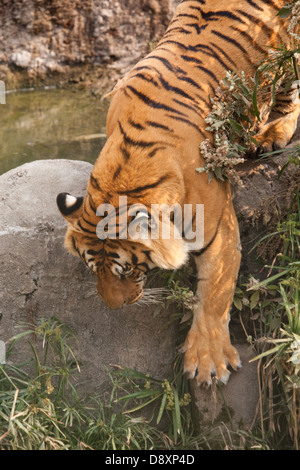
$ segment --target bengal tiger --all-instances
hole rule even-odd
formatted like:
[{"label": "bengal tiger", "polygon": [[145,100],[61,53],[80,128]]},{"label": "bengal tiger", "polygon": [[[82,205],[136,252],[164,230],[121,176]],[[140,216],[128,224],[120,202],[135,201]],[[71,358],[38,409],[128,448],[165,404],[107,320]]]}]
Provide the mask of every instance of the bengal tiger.
[{"label": "bengal tiger", "polygon": [[[91,172],[85,197],[76,197],[66,193],[59,194],[57,198],[58,208],[68,223],[64,246],[73,254],[79,256],[96,275],[98,294],[110,308],[115,309],[135,302],[143,296],[147,273],[155,267],[167,270],[175,270],[187,263],[190,253],[194,256],[197,273],[197,292],[192,325],[184,344],[184,372],[199,383],[211,383],[212,376],[226,384],[230,373],[228,366],[237,371],[241,364],[237,349],[231,344],[228,325],[229,314],[240,266],[241,248],[238,223],[232,203],[230,182],[214,179],[209,183],[207,174],[196,171],[204,162],[199,150],[200,143],[211,138],[205,119],[210,110],[210,99],[227,71],[244,71],[247,76],[252,76],[257,66],[268,55],[268,50],[283,44],[289,48],[291,39],[287,32],[288,21],[277,16],[285,0],[182,0],[176,9],[167,31],[153,51],[137,63],[114,89],[107,118],[107,140]],[[181,205],[193,205],[193,225],[197,203],[204,205],[204,241],[200,248],[191,250],[189,241],[182,237],[138,239],[134,236],[121,237],[119,220],[124,210],[118,206],[120,196],[127,197],[128,206],[141,205],[144,209],[132,215],[126,214],[128,225],[135,221],[150,231],[151,210],[152,204]],[[290,103],[280,111],[282,116],[261,130],[256,137],[260,147],[267,151],[286,146],[294,133],[299,112],[299,105]],[[106,204],[116,208],[116,237],[98,238],[97,227],[105,215],[96,210]]]}]

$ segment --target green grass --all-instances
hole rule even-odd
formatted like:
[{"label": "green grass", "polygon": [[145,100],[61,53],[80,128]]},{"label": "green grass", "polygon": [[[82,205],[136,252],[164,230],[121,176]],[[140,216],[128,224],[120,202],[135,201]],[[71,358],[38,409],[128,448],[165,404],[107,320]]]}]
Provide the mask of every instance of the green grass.
[{"label": "green grass", "polygon": [[259,243],[266,243],[274,237],[281,237],[281,251],[277,253],[271,264],[266,266],[269,270],[268,277],[260,281],[253,279],[237,288],[234,302],[236,309],[242,312],[241,318],[247,316],[253,320],[253,328],[245,334],[257,352],[256,360],[259,366],[260,375],[260,392],[259,415],[255,426],[263,441],[272,449],[292,449],[299,450],[300,442],[300,294],[300,200],[299,192],[296,196],[294,206],[290,211],[285,220],[278,223],[277,228],[272,234],[263,238]]},{"label": "green grass", "polygon": [[27,362],[16,366],[9,362],[9,353],[7,364],[0,366],[0,449],[23,450],[104,449],[148,449],[154,447],[164,440],[164,434],[150,426],[144,418],[131,416],[122,410],[116,411],[117,382],[112,381],[112,389],[110,398],[104,402],[99,395],[86,398],[79,397],[74,386],[74,380],[81,371],[70,346],[73,338],[72,332],[56,318],[52,317],[47,320],[43,320],[37,328],[27,330],[11,340],[14,343],[29,340],[32,353]]}]

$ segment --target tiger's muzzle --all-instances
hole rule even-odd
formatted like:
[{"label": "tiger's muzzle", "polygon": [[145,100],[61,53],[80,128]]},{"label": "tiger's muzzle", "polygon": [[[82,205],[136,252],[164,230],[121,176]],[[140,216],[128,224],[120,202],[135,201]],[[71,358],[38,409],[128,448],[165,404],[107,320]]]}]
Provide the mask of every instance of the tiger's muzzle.
[{"label": "tiger's muzzle", "polygon": [[98,294],[108,307],[112,309],[117,309],[127,305],[133,304],[139,300],[143,297],[143,288],[146,282],[146,278],[141,282],[137,282],[133,279],[128,278],[122,279],[117,278],[115,275],[106,273],[105,278],[97,277],[97,290]]}]

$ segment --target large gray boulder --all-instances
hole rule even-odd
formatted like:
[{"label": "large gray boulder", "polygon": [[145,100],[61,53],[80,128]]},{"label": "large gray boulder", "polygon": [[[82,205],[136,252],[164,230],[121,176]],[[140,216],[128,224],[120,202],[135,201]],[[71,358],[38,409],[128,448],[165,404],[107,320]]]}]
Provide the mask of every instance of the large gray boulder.
[{"label": "large gray boulder", "polygon": [[[173,328],[163,329],[168,313],[162,313],[155,317],[150,307],[133,306],[114,311],[107,308],[97,295],[94,275],[88,271],[80,260],[67,253],[63,247],[66,223],[57,210],[56,195],[60,192],[64,191],[83,196],[92,165],[85,162],[62,160],[46,160],[26,164],[0,176],[0,309],[2,316],[0,323],[0,341],[6,341],[16,334],[20,333],[20,323],[38,323],[40,318],[47,318],[54,315],[73,330],[77,338],[74,348],[75,354],[81,365],[80,385],[83,393],[90,393],[107,386],[108,376],[105,368],[113,364],[132,368],[162,378],[166,377],[170,374],[175,348],[175,336]],[[19,349],[9,360],[17,362],[27,353]]]}]

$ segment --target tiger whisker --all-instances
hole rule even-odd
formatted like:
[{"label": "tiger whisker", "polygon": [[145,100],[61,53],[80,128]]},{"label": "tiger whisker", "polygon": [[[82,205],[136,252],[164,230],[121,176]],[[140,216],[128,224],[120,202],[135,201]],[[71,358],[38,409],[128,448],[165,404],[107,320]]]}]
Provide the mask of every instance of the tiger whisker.
[{"label": "tiger whisker", "polygon": [[144,293],[143,297],[136,302],[137,305],[156,304],[163,303],[168,293],[169,294],[170,293],[169,289],[163,288],[150,288],[148,289],[144,289]]}]

